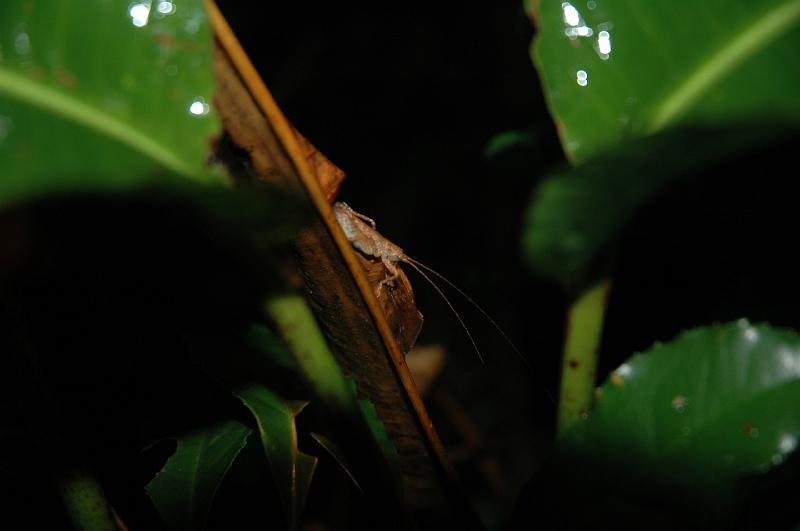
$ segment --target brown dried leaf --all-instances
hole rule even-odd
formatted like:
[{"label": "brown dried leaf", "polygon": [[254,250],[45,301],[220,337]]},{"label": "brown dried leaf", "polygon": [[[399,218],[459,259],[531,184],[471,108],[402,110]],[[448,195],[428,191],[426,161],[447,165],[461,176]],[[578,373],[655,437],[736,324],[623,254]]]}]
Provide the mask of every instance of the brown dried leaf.
[{"label": "brown dried leaf", "polygon": [[[241,174],[243,170],[251,177],[277,184],[306,198],[312,221],[294,242],[294,249],[310,303],[343,370],[357,380],[359,393],[373,403],[400,455],[405,499],[418,525],[425,528],[454,525],[467,529],[483,528],[456,485],[455,475],[414,384],[403,355],[413,343],[421,325],[421,316],[414,305],[410,285],[404,275],[383,301],[375,299],[375,286],[386,274],[383,267],[357,254],[338,226],[330,206],[344,175],[290,125],[277,106],[216,6],[209,0],[208,8],[216,36],[215,65],[220,89],[214,103],[222,118],[226,139],[245,160],[228,164]],[[371,487],[364,485],[367,494]]]}]

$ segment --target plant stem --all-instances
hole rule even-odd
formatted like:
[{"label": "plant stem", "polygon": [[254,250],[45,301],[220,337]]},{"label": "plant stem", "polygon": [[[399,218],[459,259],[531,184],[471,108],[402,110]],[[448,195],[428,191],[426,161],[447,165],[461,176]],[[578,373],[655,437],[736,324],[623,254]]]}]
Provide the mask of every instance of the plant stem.
[{"label": "plant stem", "polygon": [[106,500],[101,484],[90,474],[84,470],[74,470],[64,473],[56,479],[57,488],[72,523],[76,530],[87,531],[116,531],[122,528],[114,517],[113,510]]},{"label": "plant stem", "polygon": [[368,503],[373,516],[386,524],[382,527],[389,529],[416,529],[404,503],[401,480],[390,465],[391,459],[383,451],[369,427],[353,393],[349,389],[341,369],[329,347],[306,300],[297,293],[271,296],[266,302],[266,312],[277,328],[317,396],[319,404],[330,421],[335,436],[349,462],[353,464],[354,472],[368,497]]},{"label": "plant stem", "polygon": [[320,399],[337,404],[338,408],[351,414],[357,411],[355,400],[349,392],[339,366],[329,348],[326,339],[317,325],[316,319],[302,296],[295,294],[285,294],[270,297],[266,302],[266,312],[279,329],[282,337],[294,354],[299,365]]},{"label": "plant stem", "polygon": [[607,301],[611,283],[610,279],[605,279],[580,294],[568,309],[566,335],[563,357],[558,418],[558,433],[561,434],[588,413],[591,404],[597,369],[597,362]]},{"label": "plant stem", "polygon": [[12,297],[1,292],[0,321],[7,326],[0,349],[4,354],[18,387],[17,391],[20,398],[21,412],[29,429],[37,439],[54,474],[56,487],[74,528],[80,531],[117,531],[127,529],[107,501],[99,483],[89,472],[74,463],[74,451],[78,444],[56,399],[51,393],[51,389],[40,367],[39,357],[29,341],[27,328],[18,308],[11,303]]}]

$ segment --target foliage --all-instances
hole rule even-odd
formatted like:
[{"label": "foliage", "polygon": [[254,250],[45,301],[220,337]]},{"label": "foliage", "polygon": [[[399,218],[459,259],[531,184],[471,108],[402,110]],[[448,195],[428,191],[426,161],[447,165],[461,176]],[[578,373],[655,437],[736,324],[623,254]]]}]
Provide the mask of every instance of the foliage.
[{"label": "foliage", "polygon": [[767,121],[796,120],[800,117],[800,103],[791,89],[800,81],[797,70],[789,68],[800,38],[800,5],[793,0],[772,0],[761,2],[714,0],[698,5],[687,5],[659,0],[634,4],[618,1],[582,3],[529,1],[528,8],[539,30],[533,53],[567,155],[573,162],[580,163],[604,152],[626,138],[651,134],[670,126],[718,126]]},{"label": "foliage", "polygon": [[[16,392],[28,397],[19,427],[13,423],[2,433],[26,433],[42,442],[42,451],[27,457],[61,479],[60,494],[77,529],[114,526],[105,493],[91,471],[104,463],[141,463],[149,471],[147,491],[159,516],[127,513],[141,528],[153,528],[159,519],[171,529],[202,529],[214,517],[214,497],[242,479],[238,461],[252,458],[244,444],[262,446],[260,466],[272,477],[282,506],[265,518],[272,524],[297,529],[318,459],[299,450],[311,430],[332,433],[330,441],[352,453],[349,443],[330,430],[318,406],[308,415],[307,426],[299,431],[294,420],[310,399],[332,399],[335,411],[377,434],[376,449],[387,440],[375,415],[363,415],[302,298],[287,294],[288,283],[274,265],[299,226],[297,199],[265,186],[240,184],[235,190],[225,170],[207,165],[221,124],[211,104],[215,91],[211,35],[203,1],[95,3],[78,10],[61,1],[5,2],[0,9],[0,198],[3,232],[15,231],[21,246],[8,248],[13,259],[0,265],[4,373],[16,375]],[[120,474],[109,483],[113,495],[125,483],[137,483],[139,470]],[[161,455],[167,438],[178,442],[171,457]],[[88,467],[90,473],[73,482],[73,466]],[[261,479],[255,490],[271,490]],[[297,338],[289,330],[303,330]]]},{"label": "foliage", "polygon": [[[185,435],[178,440],[176,452],[167,462],[164,467],[150,482],[147,487],[147,492],[156,505],[166,525],[171,529],[201,529],[205,527],[208,512],[219,485],[239,452],[244,446],[251,431],[247,427],[236,421],[227,421],[214,425],[206,426],[196,432]],[[177,493],[188,493],[178,497]]]},{"label": "foliage", "polygon": [[[677,249],[661,245],[650,260],[694,260],[693,246],[718,248],[702,235],[742,245],[742,253],[764,252],[776,233],[794,239],[774,221],[782,217],[758,214],[759,196],[778,207],[781,188],[767,172],[788,162],[783,153],[796,139],[800,100],[788,87],[797,84],[797,69],[785,69],[786,59],[800,43],[800,5],[796,2],[710,2],[691,7],[663,1],[637,4],[603,1],[584,4],[529,2],[528,9],[539,29],[533,53],[566,154],[575,167],[556,172],[538,185],[527,211],[523,248],[531,269],[560,282],[579,303],[595,281],[613,276],[621,255],[630,256],[627,241],[670,234],[692,240]],[[590,401],[589,388],[572,357],[563,359],[562,398],[585,394],[586,421],[573,414],[559,438],[554,459],[538,479],[557,486],[546,494],[532,483],[523,500],[543,500],[518,515],[518,526],[535,511],[552,527],[577,529],[600,523],[618,528],[640,528],[644,519],[655,519],[655,528],[711,528],[741,525],[759,505],[759,488],[778,498],[797,467],[784,465],[796,448],[800,418],[792,406],[798,400],[797,341],[795,332],[741,322],[695,328],[624,361]],[[748,235],[713,232],[712,227],[730,231],[735,226],[691,216],[689,233],[682,230],[694,199],[704,202],[710,215],[718,210],[716,202],[732,201],[729,209],[750,222]],[[573,320],[568,323],[567,343],[599,344],[601,333]],[[580,358],[593,378],[597,349]],[[787,469],[789,480],[773,481],[776,467]],[[752,187],[749,194],[728,193],[744,185]],[[575,503],[589,510],[576,513],[569,510]],[[798,517],[788,510],[784,526]],[[605,301],[597,301],[597,312],[605,312]]]},{"label": "foliage", "polygon": [[219,183],[223,177],[208,174],[206,163],[209,137],[219,131],[219,120],[210,108],[214,90],[210,33],[201,1],[188,2],[179,9],[161,11],[147,2],[126,4],[94,2],[82,10],[64,2],[50,0],[35,2],[4,2],[0,10],[0,49],[0,169],[5,177],[0,188],[0,204],[40,195],[94,189],[111,190],[152,183],[156,175],[175,175],[198,182]]},{"label": "foliage", "polygon": [[[407,526],[397,441],[392,441],[374,406],[356,395],[356,381],[345,378],[305,300],[287,274],[286,247],[304,221],[297,218],[297,199],[263,186],[235,186],[226,169],[209,164],[222,127],[211,103],[215,93],[212,38],[202,2],[91,2],[80,9],[55,0],[0,3],[0,374],[8,379],[0,397],[1,471],[15,489],[8,506],[19,505],[29,527],[52,527],[26,500],[53,506],[49,498],[59,496],[75,529],[121,526],[128,517],[132,528],[202,529],[225,526],[242,511],[240,492],[260,501],[250,518],[263,526],[300,528],[315,485],[388,527]],[[796,244],[792,229],[773,222],[770,209],[786,210],[789,194],[766,175],[781,162],[792,162],[800,106],[798,69],[789,67],[800,45],[800,3],[794,0],[708,2],[686,7],[669,1],[527,2],[538,30],[533,56],[571,168],[560,168],[536,186],[524,223],[522,247],[531,270],[563,286],[572,300],[564,360],[563,421],[553,456],[521,496],[515,526],[528,529],[532,521],[560,528],[745,526],[772,499],[796,487],[800,417],[800,337],[786,325],[689,321],[690,331],[670,330],[673,338],[627,358],[595,391],[596,357],[606,320],[607,279],[619,280],[617,266],[637,250],[628,248],[631,235],[658,240],[649,223],[655,219],[676,235],[691,199],[712,210],[715,194],[731,202],[736,216],[763,222],[749,239],[708,230],[711,222],[692,218],[691,229],[707,248],[722,240],[757,258]],[[498,135],[483,155],[493,159],[505,150],[535,148],[544,127]],[[652,262],[695,258],[683,248],[661,247]],[[374,519],[350,515],[355,526],[376,527]],[[800,517],[790,510],[777,525],[795,526]],[[629,350],[602,354],[625,359]]]},{"label": "foliage", "polygon": [[574,169],[556,172],[539,184],[526,215],[523,245],[525,256],[535,272],[558,280],[569,292],[574,293],[609,272],[609,259],[636,218],[661,195],[679,186],[710,180],[733,158],[745,161],[748,156],[756,156],[768,146],[797,133],[786,126],[768,125],[731,128],[673,129],[628,142]]}]

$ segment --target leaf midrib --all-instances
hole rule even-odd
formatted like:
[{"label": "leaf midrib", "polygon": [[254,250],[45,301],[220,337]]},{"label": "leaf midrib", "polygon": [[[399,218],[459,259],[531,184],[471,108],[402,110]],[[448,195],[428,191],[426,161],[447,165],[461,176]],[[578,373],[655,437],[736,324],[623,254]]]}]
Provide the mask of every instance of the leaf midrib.
[{"label": "leaf midrib", "polygon": [[652,133],[675,121],[692,107],[708,90],[741,64],[740,63],[780,37],[800,19],[800,0],[787,0],[782,6],[770,10],[752,24],[744,31],[739,33],[699,64],[689,76],[672,91],[670,96],[657,107],[646,129],[648,133]]},{"label": "leaf midrib", "polygon": [[0,94],[5,94],[29,105],[54,114],[116,140],[167,168],[183,176],[192,176],[196,173],[189,165],[173,152],[165,148],[162,144],[126,122],[108,114],[76,98],[6,68],[0,67]]}]

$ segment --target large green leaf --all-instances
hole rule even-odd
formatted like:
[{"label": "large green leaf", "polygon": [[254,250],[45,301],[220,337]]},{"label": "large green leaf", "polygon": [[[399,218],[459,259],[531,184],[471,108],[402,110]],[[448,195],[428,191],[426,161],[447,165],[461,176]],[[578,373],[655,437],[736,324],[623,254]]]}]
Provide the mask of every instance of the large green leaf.
[{"label": "large green leaf", "polygon": [[657,344],[645,353],[636,354],[614,371],[598,392],[595,407],[585,422],[580,423],[562,437],[560,448],[561,455],[584,462],[579,474],[585,477],[594,466],[613,471],[613,476],[603,474],[598,480],[609,491],[622,496],[648,485],[683,492],[701,502],[723,503],[732,501],[738,479],[761,475],[784,462],[797,449],[800,432],[800,337],[792,331],[752,324],[743,319],[738,322],[695,329],[666,344]]},{"label": "large green leaf", "polygon": [[42,193],[90,188],[120,188],[151,179],[156,171],[204,180],[219,181],[205,171],[210,136],[219,130],[219,121],[210,106],[214,91],[210,32],[201,0],[112,2],[92,0],[78,4],[56,0],[29,0],[0,2],[0,204]]},{"label": "large green leaf", "polygon": [[646,135],[672,124],[716,125],[774,118],[793,121],[800,118],[800,100],[797,96],[800,74],[795,57],[800,46],[800,0],[705,0],[701,2],[598,0],[568,2],[529,0],[527,4],[539,30],[533,53],[566,152],[571,160],[578,163],[630,136]]},{"label": "large green leaf", "polygon": [[207,427],[179,438],[176,452],[169,459],[163,468],[147,486],[147,491],[169,530],[203,530],[210,507],[217,489],[220,483],[236,457],[245,444],[251,430],[237,421],[225,421]]}]

